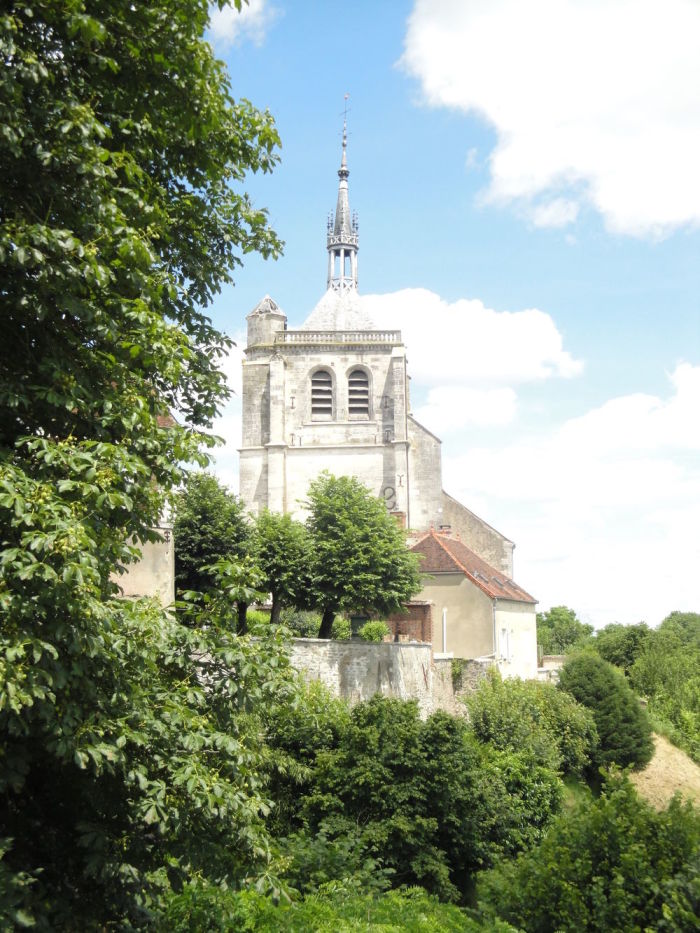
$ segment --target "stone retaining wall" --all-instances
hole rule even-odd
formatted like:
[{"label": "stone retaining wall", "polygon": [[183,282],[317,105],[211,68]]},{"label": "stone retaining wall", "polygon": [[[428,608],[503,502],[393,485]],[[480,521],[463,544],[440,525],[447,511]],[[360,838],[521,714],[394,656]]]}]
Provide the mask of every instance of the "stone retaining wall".
[{"label": "stone retaining wall", "polygon": [[426,643],[369,643],[357,640],[292,639],[291,664],[309,680],[321,681],[334,696],[343,698],[352,704],[368,700],[375,694],[406,700],[416,700],[423,719],[439,708],[454,715],[465,715],[465,707],[459,698],[474,688],[491,664],[486,661],[463,661],[462,678],[455,691],[453,684],[452,663],[449,659],[433,659],[431,645]]}]

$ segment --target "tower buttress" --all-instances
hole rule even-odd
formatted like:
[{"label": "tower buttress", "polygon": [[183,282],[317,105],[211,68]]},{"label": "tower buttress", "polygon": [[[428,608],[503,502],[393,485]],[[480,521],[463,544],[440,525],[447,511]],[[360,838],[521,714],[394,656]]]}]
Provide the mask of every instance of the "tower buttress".
[{"label": "tower buttress", "polygon": [[349,170],[347,166],[347,122],[345,117],[343,127],[342,155],[340,169],[338,170],[339,184],[335,217],[329,217],[327,231],[328,269],[327,288],[339,292],[357,290],[358,284],[357,254],[359,246],[357,215],[350,216],[348,189]]}]

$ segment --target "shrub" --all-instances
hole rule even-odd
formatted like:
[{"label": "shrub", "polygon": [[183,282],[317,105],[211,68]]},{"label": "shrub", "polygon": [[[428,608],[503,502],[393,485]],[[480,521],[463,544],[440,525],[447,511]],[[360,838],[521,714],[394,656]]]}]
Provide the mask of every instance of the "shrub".
[{"label": "shrub", "polygon": [[514,928],[498,920],[492,922],[486,927],[454,905],[443,904],[420,888],[411,888],[388,892],[378,897],[357,893],[349,886],[336,882],[324,886],[321,892],[295,903],[275,903],[254,890],[235,892],[194,885],[187,886],[181,893],[171,897],[167,912],[161,918],[157,929],[166,933],[183,933],[236,930],[240,933],[332,933],[354,930],[370,933],[475,933],[487,929],[493,933],[514,933]]},{"label": "shrub", "polygon": [[541,765],[569,773],[581,773],[590,762],[597,744],[597,733],[592,714],[569,695],[558,690],[554,685],[516,679],[503,680],[495,669],[479,685],[476,692],[467,701],[471,726],[481,742],[489,742],[496,748],[517,751],[528,750]]},{"label": "shrub", "polygon": [[468,889],[475,871],[505,853],[511,854],[537,842],[559,807],[562,786],[555,773],[519,753],[487,751],[476,741],[466,722],[440,712],[421,722],[416,703],[375,697],[351,710],[347,727],[336,733],[336,743],[320,748],[314,759],[306,757],[310,772],[302,785],[282,795],[292,808],[288,813],[292,825],[301,823],[311,839],[321,831],[327,843],[336,844],[336,851],[324,853],[322,867],[326,873],[334,858],[350,854],[340,845],[344,837],[353,839],[352,857],[359,865],[370,857],[386,870],[392,870],[392,884],[420,884],[444,899],[456,899]]},{"label": "shrub", "polygon": [[301,610],[292,608],[284,608],[281,613],[280,621],[290,629],[295,637],[308,638],[317,638],[321,620],[320,614],[312,611]]},{"label": "shrub", "polygon": [[630,671],[630,683],[637,692],[648,698],[648,711],[653,720],[659,721],[660,731],[664,732],[696,761],[700,763],[700,614],[674,612],[660,625],[659,629],[651,632]]},{"label": "shrub", "polygon": [[247,625],[251,628],[261,626],[267,626],[270,622],[270,614],[269,610],[252,609],[248,609],[246,616]]},{"label": "shrub", "polygon": [[648,717],[622,674],[594,653],[585,652],[578,655],[569,660],[560,672],[559,688],[568,693],[592,712],[599,738],[599,745],[592,762],[596,766],[608,766],[614,763],[623,768],[631,765],[638,770],[650,761],[654,751],[651,726]]},{"label": "shrub", "polygon": [[350,639],[352,635],[351,624],[350,620],[343,616],[339,616],[334,619],[331,629],[331,638],[337,640],[346,640]]},{"label": "shrub", "polygon": [[360,628],[358,633],[359,637],[366,641],[371,642],[378,643],[383,641],[384,637],[390,634],[390,629],[385,621],[368,621]]},{"label": "shrub", "polygon": [[477,891],[480,908],[487,918],[498,917],[526,930],[548,931],[655,930],[696,930],[698,890],[692,879],[700,842],[700,814],[691,806],[674,799],[666,811],[658,813],[638,797],[628,779],[617,776],[606,783],[600,798],[564,814],[551,828],[539,847],[479,877]]}]

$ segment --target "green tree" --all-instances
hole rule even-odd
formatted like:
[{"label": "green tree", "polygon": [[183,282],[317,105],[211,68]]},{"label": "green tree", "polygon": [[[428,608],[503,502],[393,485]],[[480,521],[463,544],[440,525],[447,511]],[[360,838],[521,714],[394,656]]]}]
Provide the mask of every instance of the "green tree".
[{"label": "green tree", "polygon": [[593,652],[584,652],[570,658],[560,672],[559,687],[592,712],[599,738],[599,745],[592,764],[608,766],[614,763],[623,768],[631,765],[635,768],[641,768],[650,761],[654,749],[649,719],[623,675]]},{"label": "green tree", "polygon": [[334,616],[339,611],[362,611],[384,615],[398,610],[405,601],[421,589],[417,558],[407,549],[404,534],[381,500],[373,496],[361,482],[353,477],[336,477],[323,472],[310,486],[308,500],[310,515],[307,523],[312,541],[311,596],[314,606],[323,612],[319,638],[330,638]]},{"label": "green tree", "polygon": [[[203,37],[209,17],[205,0],[161,0],[136,4],[123,0],[48,0],[39,4],[7,2],[0,13],[0,284],[4,337],[0,350],[0,802],[4,878],[15,879],[1,926],[30,921],[48,929],[142,924],[165,889],[201,872],[232,881],[263,869],[269,842],[261,819],[266,803],[258,779],[263,755],[254,710],[270,701],[280,685],[280,646],[253,646],[232,636],[214,617],[208,631],[190,631],[147,602],[117,600],[112,573],[138,556],[138,543],[149,539],[184,462],[201,462],[208,428],[227,389],[216,363],[230,346],[202,311],[247,250],[273,255],[280,243],[238,186],[247,171],[273,167],[278,139],[270,117],[231,97],[228,78]],[[183,425],[166,425],[170,408],[180,412]]]},{"label": "green tree", "polygon": [[537,613],[537,637],[544,654],[565,654],[576,648],[581,647],[589,638],[594,631],[593,626],[580,621],[573,610],[564,606],[556,606],[543,613]]},{"label": "green tree", "polygon": [[646,930],[687,931],[697,929],[698,888],[696,883],[700,840],[700,817],[696,809],[675,799],[665,811],[658,813],[638,797],[628,779],[610,779],[599,798],[561,816],[551,829],[539,847],[520,856],[515,862],[504,863],[480,877],[476,895],[485,918],[506,920],[518,928],[546,933],[614,930],[625,931]]},{"label": "green tree", "polygon": [[560,804],[561,783],[551,770],[539,766],[530,756],[482,748],[464,721],[440,712],[422,722],[416,703],[376,697],[344,713],[334,703],[312,698],[307,707],[291,714],[280,710],[268,725],[272,746],[283,750],[286,757],[273,783],[275,801],[280,801],[277,828],[292,862],[290,869],[294,883],[306,890],[310,877],[336,881],[356,873],[363,879],[367,860],[390,874],[391,885],[419,884],[447,899],[465,894],[476,869],[506,854],[511,855],[539,841]]},{"label": "green tree", "polygon": [[675,610],[664,619],[657,630],[664,635],[677,637],[680,643],[685,646],[700,649],[700,614],[692,612],[682,612]]},{"label": "green tree", "polygon": [[467,698],[470,724],[480,741],[491,743],[495,748],[515,751],[528,749],[540,764],[569,773],[581,773],[590,762],[598,742],[596,729],[592,714],[572,697],[549,684],[513,679],[503,680],[496,670],[478,685],[476,692]]},{"label": "green tree", "polygon": [[657,629],[650,632],[630,671],[630,683],[639,694],[647,698],[649,713],[662,730],[697,762],[700,762],[700,614],[674,612],[669,615]]},{"label": "green tree", "polygon": [[303,608],[308,604],[310,582],[309,575],[311,560],[310,543],[305,525],[293,520],[289,515],[282,515],[265,510],[256,517],[252,544],[256,563],[262,574],[264,588],[270,593],[272,600],[270,620],[273,624],[279,623],[281,609],[291,607]]},{"label": "green tree", "polygon": [[242,559],[250,549],[251,531],[242,502],[224,487],[214,475],[202,472],[194,472],[187,476],[183,488],[175,498],[174,509],[175,568],[176,587],[179,592],[190,590],[204,592],[211,587],[214,577],[213,565],[220,559],[234,561]]},{"label": "green tree", "polygon": [[645,646],[651,632],[645,622],[634,625],[622,625],[618,623],[612,623],[597,631],[592,641],[592,645],[602,658],[615,666],[620,668],[628,675],[636,659]]}]

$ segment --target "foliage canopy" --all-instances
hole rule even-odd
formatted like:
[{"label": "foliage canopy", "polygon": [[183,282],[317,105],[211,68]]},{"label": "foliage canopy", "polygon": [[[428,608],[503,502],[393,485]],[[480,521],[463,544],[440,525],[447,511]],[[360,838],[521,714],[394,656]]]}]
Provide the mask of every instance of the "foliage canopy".
[{"label": "foliage canopy", "polygon": [[[255,724],[256,708],[284,689],[285,676],[275,632],[259,665],[247,640],[235,641],[215,615],[208,633],[189,631],[150,603],[117,599],[113,573],[137,555],[136,543],[152,538],[166,497],[181,477],[181,463],[199,462],[207,430],[227,390],[217,362],[230,346],[202,311],[247,250],[274,256],[280,243],[238,185],[249,170],[271,170],[279,140],[270,116],[231,96],[227,75],[202,37],[209,18],[205,0],[156,0],[148,4],[117,0],[47,0],[43,4],[8,2],[0,14],[0,291],[4,326],[0,355],[0,812],[3,885],[14,894],[0,904],[4,924],[32,922],[45,929],[142,922],[167,888],[203,871],[230,880],[263,871],[269,846],[262,816],[267,806],[259,777],[264,756]],[[177,410],[185,424],[169,424],[168,410]],[[216,687],[215,704],[201,687],[203,681]]]},{"label": "foliage canopy", "polygon": [[524,754],[486,749],[475,740],[465,721],[437,712],[422,722],[416,703],[375,697],[347,712],[315,690],[307,703],[297,706],[293,713],[278,708],[269,725],[270,742],[290,760],[273,783],[273,795],[278,802],[276,832],[285,839],[292,862],[292,879],[305,891],[311,879],[322,884],[351,874],[380,883],[385,872],[384,885],[419,884],[443,898],[452,899],[464,895],[476,870],[504,855],[516,853],[540,840],[561,802],[561,784],[556,775]]},{"label": "foliage canopy", "polygon": [[700,815],[690,804],[682,805],[676,798],[665,811],[658,813],[638,797],[628,779],[609,779],[600,798],[561,816],[540,845],[510,864],[504,863],[481,877],[478,889],[480,906],[487,917],[498,917],[520,928],[546,933],[612,930],[628,931],[639,930],[679,931],[696,929],[698,896],[697,873],[700,842]]},{"label": "foliage canopy", "polygon": [[647,716],[623,675],[593,652],[584,652],[570,658],[560,672],[559,687],[592,712],[598,733],[599,745],[593,760],[593,764],[608,766],[614,763],[623,768],[629,765],[639,769],[650,761],[654,748],[651,735],[651,726]]},{"label": "foliage canopy", "polygon": [[496,748],[517,751],[529,751],[540,764],[569,773],[582,773],[594,755],[598,740],[593,715],[572,697],[550,684],[515,679],[503,680],[495,670],[490,676],[479,684],[476,692],[467,699],[471,726],[480,741],[492,743]]},{"label": "foliage canopy", "polygon": [[544,654],[566,654],[575,648],[580,647],[586,642],[593,632],[593,626],[580,621],[573,610],[565,606],[556,606],[543,613],[537,613],[537,637]]},{"label": "foliage canopy", "polygon": [[194,472],[187,476],[182,490],[177,495],[174,502],[175,580],[178,591],[206,591],[211,587],[213,580],[213,571],[208,569],[219,560],[239,560],[246,555],[250,541],[250,532],[242,503],[220,483],[216,477],[208,473]]},{"label": "foliage canopy", "polygon": [[311,596],[314,606],[323,612],[320,637],[329,638],[333,621],[336,612],[364,610],[381,616],[398,610],[405,601],[418,592],[421,586],[417,558],[407,549],[404,534],[381,500],[371,495],[367,488],[354,477],[336,477],[323,472],[310,486],[307,504],[310,512],[307,524],[312,541]]}]

